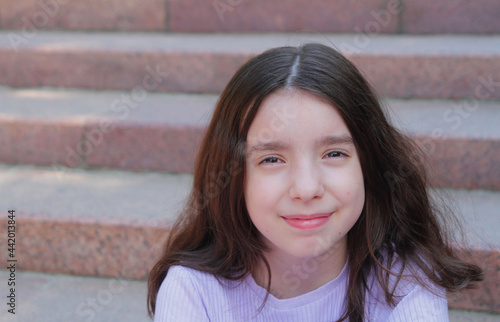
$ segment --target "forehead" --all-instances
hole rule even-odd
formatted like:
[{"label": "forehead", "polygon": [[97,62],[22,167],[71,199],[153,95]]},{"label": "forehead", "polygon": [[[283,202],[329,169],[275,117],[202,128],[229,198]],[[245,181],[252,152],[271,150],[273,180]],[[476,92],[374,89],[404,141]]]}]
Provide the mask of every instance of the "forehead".
[{"label": "forehead", "polygon": [[350,135],[349,131],[337,108],[325,100],[307,91],[295,89],[285,89],[276,92],[268,96],[262,103],[249,129],[247,137],[247,143],[251,144],[279,140],[289,143],[298,139],[307,140],[305,139],[317,140],[321,137],[330,136],[340,136],[345,137]]}]

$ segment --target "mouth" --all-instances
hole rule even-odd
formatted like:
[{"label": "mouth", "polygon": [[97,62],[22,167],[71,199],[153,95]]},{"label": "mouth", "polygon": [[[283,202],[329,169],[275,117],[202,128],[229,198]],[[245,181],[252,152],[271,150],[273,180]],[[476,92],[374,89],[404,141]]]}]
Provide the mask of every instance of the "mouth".
[{"label": "mouth", "polygon": [[300,214],[296,215],[282,216],[286,223],[295,228],[304,230],[309,229],[313,229],[321,226],[327,223],[333,213],[317,213],[319,214],[304,215]]}]

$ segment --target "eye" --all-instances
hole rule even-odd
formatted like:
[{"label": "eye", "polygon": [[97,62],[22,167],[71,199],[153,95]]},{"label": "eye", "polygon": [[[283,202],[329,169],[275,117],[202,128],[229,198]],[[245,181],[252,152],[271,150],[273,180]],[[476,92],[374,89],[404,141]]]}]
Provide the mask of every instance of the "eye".
[{"label": "eye", "polygon": [[331,151],[326,154],[325,157],[330,158],[337,158],[347,156],[347,154],[341,151],[335,150],[333,151]]},{"label": "eye", "polygon": [[281,160],[277,157],[271,156],[273,157],[268,157],[259,162],[259,164],[273,164],[281,162]]}]

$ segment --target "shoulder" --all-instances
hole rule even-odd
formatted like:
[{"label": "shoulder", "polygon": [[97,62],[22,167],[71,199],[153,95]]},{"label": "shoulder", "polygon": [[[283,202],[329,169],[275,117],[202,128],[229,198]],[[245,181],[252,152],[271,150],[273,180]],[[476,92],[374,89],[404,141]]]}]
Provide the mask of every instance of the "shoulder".
[{"label": "shoulder", "polygon": [[[385,294],[383,289],[375,275],[370,276],[366,298],[366,311],[370,321],[431,321],[435,322],[440,321],[449,321],[448,316],[448,309],[445,289],[435,284],[420,270],[416,264],[409,262],[403,263],[399,258],[395,258],[390,266],[391,273],[385,281],[388,282],[389,290],[394,292],[394,306],[388,304],[385,300]],[[399,279],[397,275],[402,275]]]},{"label": "shoulder", "polygon": [[403,297],[390,313],[387,321],[392,322],[404,321],[439,322],[449,321],[446,294],[444,291],[437,288],[431,290],[421,285],[416,285],[410,292]]},{"label": "shoulder", "polygon": [[215,279],[208,274],[189,268],[182,266],[171,266],[162,284],[157,295],[155,314],[155,321],[171,321],[182,320],[187,321],[193,320],[205,321],[207,316],[203,290],[207,288],[204,283],[210,284],[210,279]]},{"label": "shoulder", "polygon": [[175,293],[177,294],[182,291],[184,293],[188,292],[191,293],[199,293],[200,288],[205,280],[209,280],[211,276],[203,276],[208,275],[190,268],[182,266],[173,266],[170,267],[166,276],[162,283],[159,291],[159,295],[167,295],[171,293]]},{"label": "shoulder", "polygon": [[239,307],[248,307],[247,301],[248,297],[244,290],[246,284],[242,281],[231,281],[221,278],[217,279],[214,275],[183,266],[171,266],[158,292],[155,311],[155,321],[207,321],[211,320],[224,321],[233,321],[235,312],[239,311]]},{"label": "shoulder", "polygon": [[177,294],[180,292],[204,295],[207,288],[213,290],[211,291],[216,292],[222,288],[222,285],[214,275],[191,268],[177,265],[169,268],[168,272],[160,288],[159,293],[166,293],[166,294],[174,292]]},{"label": "shoulder", "polygon": [[162,286],[165,284],[174,284],[179,282],[192,281],[202,281],[206,279],[214,278],[210,274],[193,269],[185,266],[176,265],[170,267],[164,280]]}]

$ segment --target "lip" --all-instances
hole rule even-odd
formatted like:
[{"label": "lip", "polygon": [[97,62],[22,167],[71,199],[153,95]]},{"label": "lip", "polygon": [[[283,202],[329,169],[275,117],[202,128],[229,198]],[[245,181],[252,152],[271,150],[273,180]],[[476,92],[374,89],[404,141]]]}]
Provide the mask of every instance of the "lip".
[{"label": "lip", "polygon": [[303,215],[303,214],[284,216],[282,216],[286,223],[295,228],[304,230],[317,228],[325,224],[329,219],[332,213],[316,213],[318,214]]}]

